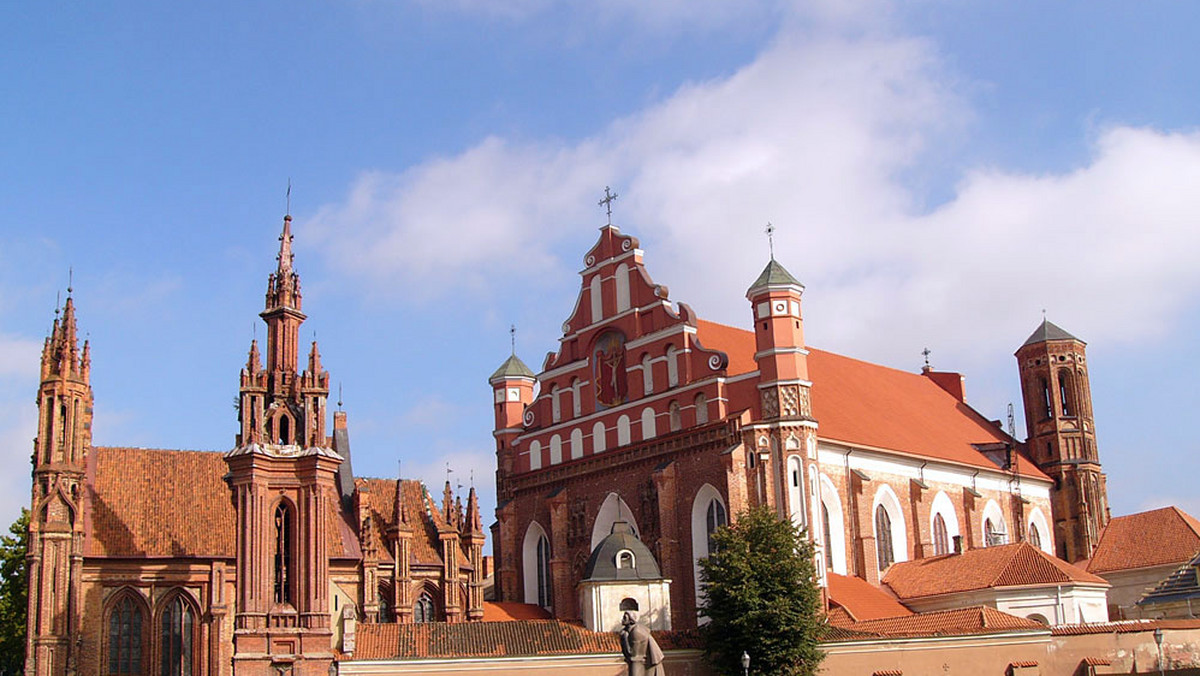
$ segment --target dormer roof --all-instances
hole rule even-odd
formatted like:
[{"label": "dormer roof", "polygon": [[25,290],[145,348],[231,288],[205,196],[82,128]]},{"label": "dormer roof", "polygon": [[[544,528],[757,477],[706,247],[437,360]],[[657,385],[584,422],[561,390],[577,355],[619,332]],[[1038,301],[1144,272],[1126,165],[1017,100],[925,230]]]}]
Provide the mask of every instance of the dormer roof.
[{"label": "dormer roof", "polygon": [[[588,581],[644,580],[661,580],[662,576],[658,565],[648,547],[635,535],[627,522],[618,521],[613,524],[611,533],[602,540],[593,551],[584,572],[583,580]],[[632,562],[626,558],[622,559],[626,552],[632,554]],[[628,567],[622,565],[622,561],[631,563]]]}]

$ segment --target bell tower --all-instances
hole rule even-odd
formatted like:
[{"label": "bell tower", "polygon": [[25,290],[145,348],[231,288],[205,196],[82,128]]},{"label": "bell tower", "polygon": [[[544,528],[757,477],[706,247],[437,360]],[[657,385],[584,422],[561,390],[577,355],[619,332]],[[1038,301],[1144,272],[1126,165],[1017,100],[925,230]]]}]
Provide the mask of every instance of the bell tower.
[{"label": "bell tower", "polygon": [[323,368],[316,342],[312,343],[305,371],[299,372],[298,333],[302,322],[300,280],[293,268],[291,216],[285,216],[275,272],[270,275],[262,319],[267,324],[266,367],[261,366],[257,342],[252,342],[248,360],[240,374],[239,425],[235,448],[227,453],[228,479],[237,516],[237,590],[233,662],[234,674],[314,676],[327,674],[333,659],[329,587],[329,558],[331,537],[328,528],[340,506],[336,474],[342,459],[324,433],[329,375]]},{"label": "bell tower", "polygon": [[66,303],[43,347],[38,397],[39,419],[38,435],[34,442],[32,494],[27,562],[29,571],[26,674],[75,674],[80,644],[72,639],[80,634],[81,583],[84,525],[82,492],[88,452],[91,446],[93,394],[90,384],[90,348],[86,341],[79,351],[74,301],[69,288]]},{"label": "bell tower", "polygon": [[1085,349],[1085,343],[1047,320],[1041,324],[1016,353],[1020,375],[1030,455],[1042,470],[1056,481],[1051,493],[1056,554],[1065,561],[1073,562],[1089,558],[1098,542],[1101,529],[1109,522],[1106,482],[1098,456]]}]

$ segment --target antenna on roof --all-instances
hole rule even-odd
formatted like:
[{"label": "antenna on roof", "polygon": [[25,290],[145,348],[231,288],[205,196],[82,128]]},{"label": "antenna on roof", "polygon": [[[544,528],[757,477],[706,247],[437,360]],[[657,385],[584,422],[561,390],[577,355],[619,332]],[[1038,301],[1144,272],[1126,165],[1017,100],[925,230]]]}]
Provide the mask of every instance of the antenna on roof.
[{"label": "antenna on roof", "polygon": [[768,220],[766,227],[765,232],[768,238],[769,249],[770,259],[774,261],[773,244],[773,235],[775,231],[775,228],[772,223]]}]

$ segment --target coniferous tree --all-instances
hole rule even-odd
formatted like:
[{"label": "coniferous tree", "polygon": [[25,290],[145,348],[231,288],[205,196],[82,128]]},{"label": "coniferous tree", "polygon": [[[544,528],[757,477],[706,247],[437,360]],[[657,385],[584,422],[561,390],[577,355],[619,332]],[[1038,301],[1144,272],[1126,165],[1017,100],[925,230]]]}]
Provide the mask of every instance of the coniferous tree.
[{"label": "coniferous tree", "polygon": [[21,515],[9,528],[10,535],[0,536],[0,674],[20,674],[24,668],[26,643],[28,578],[26,560],[28,549],[28,534],[29,512],[23,508]]},{"label": "coniferous tree", "polygon": [[756,674],[814,675],[824,655],[817,644],[823,625],[820,592],[815,581],[814,548],[803,531],[762,506],[741,514],[733,524],[717,529],[712,538],[715,552],[700,562],[704,596],[699,609],[700,615],[710,620],[702,628],[708,660],[720,674],[742,674],[741,656],[745,651],[751,658],[750,672]]}]

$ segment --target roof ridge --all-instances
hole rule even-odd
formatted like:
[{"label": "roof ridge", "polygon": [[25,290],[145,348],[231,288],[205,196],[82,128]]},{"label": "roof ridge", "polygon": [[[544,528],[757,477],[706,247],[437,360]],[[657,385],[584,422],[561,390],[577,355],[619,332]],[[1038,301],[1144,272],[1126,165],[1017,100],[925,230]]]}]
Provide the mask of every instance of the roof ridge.
[{"label": "roof ridge", "polygon": [[134,446],[126,446],[94,445],[90,449],[101,451],[113,450],[116,451],[146,451],[168,453],[199,453],[219,455],[223,455],[226,451],[199,449],[180,449],[158,448]]}]

